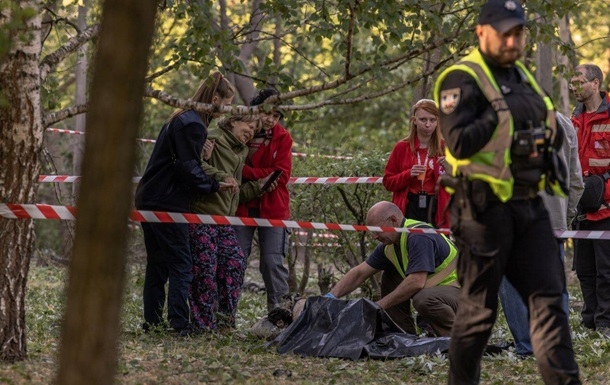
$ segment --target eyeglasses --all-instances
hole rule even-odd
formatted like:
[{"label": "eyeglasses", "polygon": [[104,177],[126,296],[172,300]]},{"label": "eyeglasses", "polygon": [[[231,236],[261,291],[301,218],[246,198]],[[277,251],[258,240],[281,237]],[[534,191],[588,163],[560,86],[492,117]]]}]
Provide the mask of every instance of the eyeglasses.
[{"label": "eyeglasses", "polygon": [[587,83],[593,82],[595,79],[591,80],[578,80],[571,82],[568,84],[568,88],[571,90],[579,89],[581,88]]}]

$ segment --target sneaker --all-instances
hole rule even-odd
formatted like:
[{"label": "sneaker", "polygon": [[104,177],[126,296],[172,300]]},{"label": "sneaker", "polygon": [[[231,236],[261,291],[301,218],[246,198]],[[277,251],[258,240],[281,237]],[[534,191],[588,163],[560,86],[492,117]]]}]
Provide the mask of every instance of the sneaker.
[{"label": "sneaker", "polygon": [[603,337],[610,339],[610,327],[608,326],[602,326],[596,328],[596,332],[600,334]]}]

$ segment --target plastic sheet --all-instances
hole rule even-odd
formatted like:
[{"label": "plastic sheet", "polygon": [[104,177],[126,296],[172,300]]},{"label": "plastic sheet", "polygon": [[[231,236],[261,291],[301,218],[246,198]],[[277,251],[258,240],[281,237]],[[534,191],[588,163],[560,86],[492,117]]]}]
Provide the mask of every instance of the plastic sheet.
[{"label": "plastic sheet", "polygon": [[385,311],[373,302],[367,299],[349,300],[340,300],[323,297],[309,297],[302,314],[278,336],[267,345],[276,347],[279,354],[290,353],[306,356],[348,358],[354,360],[367,357],[380,359],[406,357],[447,351],[449,346],[449,337],[422,338],[406,333],[392,321]]}]

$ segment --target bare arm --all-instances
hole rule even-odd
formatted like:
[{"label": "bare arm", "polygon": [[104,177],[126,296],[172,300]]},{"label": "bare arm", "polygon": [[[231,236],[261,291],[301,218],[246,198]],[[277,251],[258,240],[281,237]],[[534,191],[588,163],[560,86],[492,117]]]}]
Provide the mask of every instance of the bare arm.
[{"label": "bare arm", "polygon": [[403,302],[411,298],[424,287],[428,274],[427,272],[416,272],[408,275],[400,284],[396,289],[378,301],[376,302],[381,308],[386,309]]},{"label": "bare arm", "polygon": [[349,270],[346,274],[333,288],[330,293],[337,298],[339,298],[352,292],[361,285],[364,281],[378,272],[379,270],[373,268],[365,262],[362,262],[361,264]]}]

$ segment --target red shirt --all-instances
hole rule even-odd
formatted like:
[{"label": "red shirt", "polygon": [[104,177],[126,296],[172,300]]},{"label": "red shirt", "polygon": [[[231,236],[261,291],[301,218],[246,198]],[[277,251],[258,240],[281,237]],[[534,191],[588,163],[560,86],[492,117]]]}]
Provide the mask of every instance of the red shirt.
[{"label": "red shirt", "polygon": [[273,134],[269,143],[253,144],[258,147],[257,151],[253,153],[252,157],[244,166],[242,174],[242,179],[253,180],[257,180],[267,176],[277,169],[284,171],[278,179],[278,186],[271,192],[264,193],[261,197],[240,205],[239,206],[236,213],[237,216],[248,217],[248,208],[258,208],[260,211],[260,217],[267,219],[290,219],[290,198],[287,184],[291,176],[292,162],[292,138],[288,131],[278,123],[273,128]]}]

